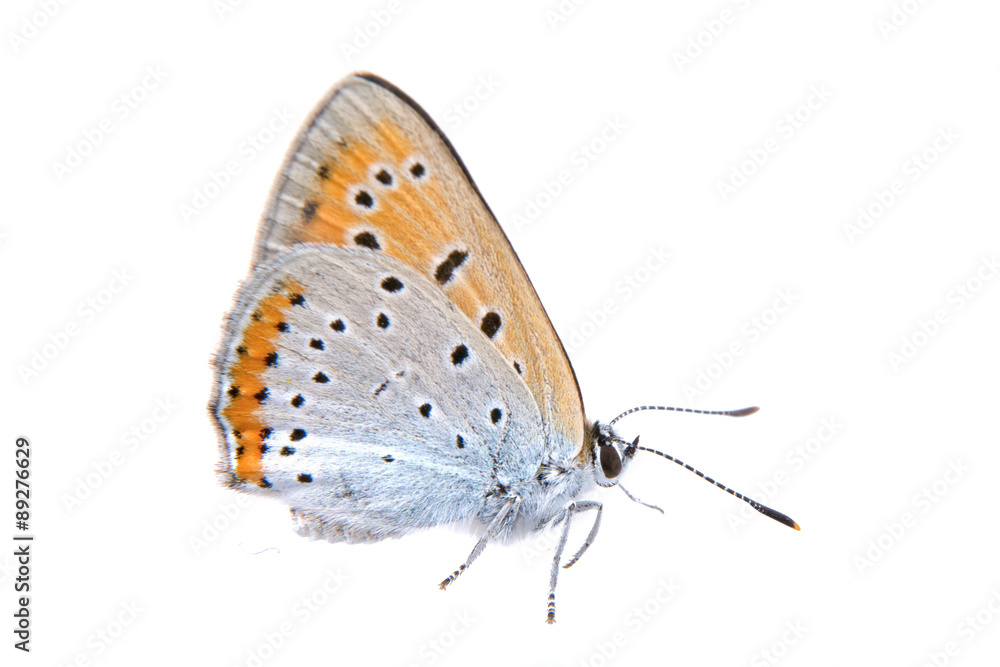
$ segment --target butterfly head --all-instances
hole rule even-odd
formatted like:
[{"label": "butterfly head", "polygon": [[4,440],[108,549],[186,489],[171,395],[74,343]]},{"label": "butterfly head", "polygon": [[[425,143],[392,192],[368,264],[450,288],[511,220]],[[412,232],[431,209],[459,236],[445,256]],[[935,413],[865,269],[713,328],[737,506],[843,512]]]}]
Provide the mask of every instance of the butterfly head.
[{"label": "butterfly head", "polygon": [[592,428],[592,455],[591,459],[597,484],[606,487],[611,487],[618,483],[629,463],[636,453],[639,437],[630,443],[620,438],[610,425],[595,422]]}]

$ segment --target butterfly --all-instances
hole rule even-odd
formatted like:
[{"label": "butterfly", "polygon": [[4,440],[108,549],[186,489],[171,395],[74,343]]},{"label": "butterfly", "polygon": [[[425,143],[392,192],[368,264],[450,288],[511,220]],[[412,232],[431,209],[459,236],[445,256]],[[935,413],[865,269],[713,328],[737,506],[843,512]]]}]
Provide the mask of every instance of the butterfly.
[{"label": "butterfly", "polygon": [[[629,413],[658,406],[635,407],[607,424],[588,420],[571,362],[513,249],[453,147],[427,114],[399,88],[371,74],[359,73],[342,80],[318,103],[289,149],[263,214],[250,273],[236,297],[215,362],[215,382],[210,407],[220,440],[219,478],[230,488],[286,502],[299,535],[336,542],[373,542],[440,525],[473,521],[482,534],[464,563],[439,585],[444,589],[469,567],[489,541],[502,542],[562,524],[551,572],[546,621],[555,621],[555,588],[573,516],[594,511],[594,525],[581,548],[562,567],[572,566],[592,544],[600,527],[602,503],[581,498],[596,486],[615,486],[638,451],[651,451],[705,475],[669,456],[620,437],[611,425]],[[707,478],[766,515],[797,529],[793,520]],[[715,412],[739,417],[757,409]]]}]

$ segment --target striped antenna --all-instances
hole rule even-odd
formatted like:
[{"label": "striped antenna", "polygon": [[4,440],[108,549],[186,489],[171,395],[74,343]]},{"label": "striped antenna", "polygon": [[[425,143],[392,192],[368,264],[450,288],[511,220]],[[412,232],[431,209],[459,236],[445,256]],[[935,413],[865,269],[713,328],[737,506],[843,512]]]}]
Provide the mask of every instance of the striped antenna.
[{"label": "striped antenna", "polygon": [[616,441],[627,446],[634,446],[639,450],[653,453],[661,456],[681,466],[739,499],[747,503],[754,509],[762,514],[796,530],[801,530],[796,522],[786,515],[763,505],[752,499],[705,475],[700,471],[676,458],[657,450],[637,445],[616,439]]},{"label": "striped antenna", "polygon": [[755,406],[736,410],[720,411],[712,411],[664,406],[638,406],[629,409],[619,415],[609,422],[609,425],[613,425],[622,418],[633,413],[641,411],[650,410],[670,411],[714,415],[723,415],[737,417],[747,416],[756,413],[760,408]]}]

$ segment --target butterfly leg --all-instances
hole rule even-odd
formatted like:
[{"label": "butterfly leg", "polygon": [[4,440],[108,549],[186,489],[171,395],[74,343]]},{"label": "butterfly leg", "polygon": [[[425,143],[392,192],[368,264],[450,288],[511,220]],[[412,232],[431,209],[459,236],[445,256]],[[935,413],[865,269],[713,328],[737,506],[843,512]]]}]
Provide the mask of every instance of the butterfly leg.
[{"label": "butterfly leg", "polygon": [[617,486],[623,491],[630,500],[637,503],[647,507],[661,512],[662,515],[665,512],[659,507],[645,502],[635,497],[630,493],[627,490],[620,482]]},{"label": "butterfly leg", "polygon": [[455,571],[439,584],[440,590],[445,590],[461,573],[465,571],[480,554],[485,547],[490,538],[495,538],[510,528],[517,515],[517,510],[520,504],[520,498],[516,496],[508,501],[490,523],[486,529],[486,533],[476,544],[465,562]]},{"label": "butterfly leg", "polygon": [[[566,567],[575,563],[586,549],[593,541],[599,527],[601,515],[603,511],[603,505],[595,501],[576,501],[571,503],[563,510],[564,524],[563,530],[553,560],[550,578],[550,590],[548,598],[548,604],[547,623],[551,624],[555,622],[555,591],[562,554],[565,548],[573,515],[584,511],[596,509],[598,513],[595,523],[584,545],[571,560]],[[559,518],[555,523],[563,519]]]},{"label": "butterfly leg", "polygon": [[576,563],[587,549],[593,544],[599,529],[603,511],[603,505],[597,504],[597,515],[591,530],[582,546],[574,555],[563,567],[565,569],[570,567]]}]

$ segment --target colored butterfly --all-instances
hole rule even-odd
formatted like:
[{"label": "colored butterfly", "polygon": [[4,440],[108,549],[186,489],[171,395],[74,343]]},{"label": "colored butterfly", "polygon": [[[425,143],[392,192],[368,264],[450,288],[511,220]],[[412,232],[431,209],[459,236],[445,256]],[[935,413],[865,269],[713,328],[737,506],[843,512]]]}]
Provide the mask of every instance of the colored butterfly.
[{"label": "colored butterfly", "polygon": [[[593,509],[597,518],[584,544],[564,567],[572,565],[593,542],[600,524],[602,504],[579,498],[595,486],[615,486],[637,450],[653,451],[620,438],[610,425],[587,421],[574,372],[559,339],[513,249],[448,140],[418,105],[388,82],[366,73],[344,79],[320,102],[292,144],[264,211],[251,273],[238,294],[216,362],[216,378],[211,407],[221,439],[220,476],[229,487],[285,501],[301,536],[338,542],[371,542],[442,524],[474,520],[483,526],[482,536],[463,565],[440,584],[443,589],[471,564],[489,541],[501,541],[562,523],[563,528],[552,566],[547,621],[554,622],[556,580],[573,515]],[[797,529],[792,520],[708,479],[765,514]],[[756,409],[716,413],[740,416]]]}]

